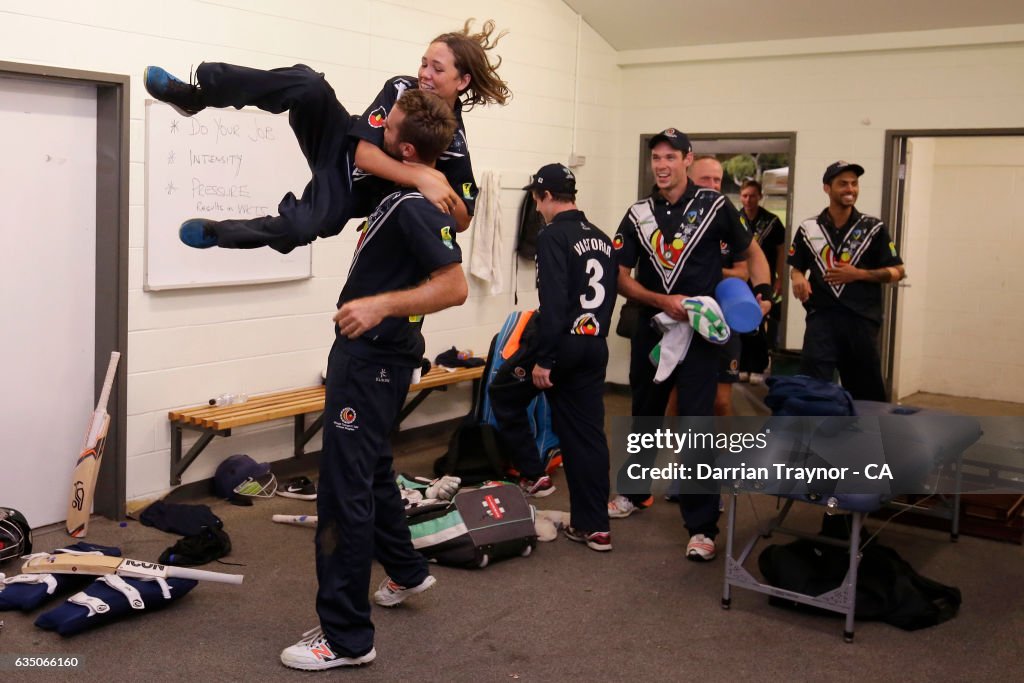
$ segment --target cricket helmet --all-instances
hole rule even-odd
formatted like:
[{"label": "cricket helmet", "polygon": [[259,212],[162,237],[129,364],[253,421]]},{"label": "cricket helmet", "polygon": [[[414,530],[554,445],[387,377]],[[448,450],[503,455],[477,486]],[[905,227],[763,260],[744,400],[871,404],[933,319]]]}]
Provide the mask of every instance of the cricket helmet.
[{"label": "cricket helmet", "polygon": [[32,550],[32,535],[30,526],[22,513],[15,509],[0,507],[0,562],[30,554]]}]

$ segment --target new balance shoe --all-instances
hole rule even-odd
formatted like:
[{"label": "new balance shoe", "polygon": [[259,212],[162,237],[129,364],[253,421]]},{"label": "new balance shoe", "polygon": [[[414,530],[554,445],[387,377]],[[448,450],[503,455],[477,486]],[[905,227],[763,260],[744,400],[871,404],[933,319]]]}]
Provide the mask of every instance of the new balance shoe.
[{"label": "new balance shoe", "polygon": [[171,105],[181,115],[189,117],[203,110],[205,106],[202,93],[198,85],[185,83],[162,68],[157,66],[148,66],[144,73],[144,84],[147,92],[156,99]]},{"label": "new balance shoe", "polygon": [[533,480],[524,477],[519,479],[519,485],[525,495],[531,497],[539,498],[547,496],[555,492],[556,488],[553,484],[550,477],[545,474]]},{"label": "new balance shoe", "polygon": [[285,666],[296,669],[305,670],[323,670],[339,667],[368,665],[376,656],[375,649],[371,648],[367,653],[357,657],[346,657],[335,654],[326,639],[320,626],[304,633],[302,639],[296,644],[286,648],[281,652],[280,659]]},{"label": "new balance shoe", "polygon": [[278,488],[276,492],[279,496],[290,498],[305,500],[316,500],[317,496],[316,484],[307,477],[303,476],[299,476],[290,480],[283,486]]},{"label": "new balance shoe", "polygon": [[715,543],[714,539],[709,538],[702,534],[695,534],[690,539],[687,545],[686,554],[688,560],[702,562],[708,562],[714,559],[716,555],[715,550]]},{"label": "new balance shoe", "polygon": [[653,496],[650,496],[638,504],[636,504],[624,495],[617,495],[613,500],[608,503],[608,514],[610,518],[624,518],[629,516],[636,511],[645,509],[649,507],[653,504],[654,500]]},{"label": "new balance shoe", "polygon": [[410,596],[426,591],[436,583],[436,579],[429,574],[420,584],[410,587],[404,587],[396,583],[387,576],[374,594],[374,599],[377,604],[384,607],[391,607],[399,605]]},{"label": "new balance shoe", "polygon": [[216,246],[218,241],[216,233],[213,227],[214,222],[206,219],[191,219],[182,223],[179,229],[179,237],[182,242],[191,248],[204,249]]},{"label": "new balance shoe", "polygon": [[584,543],[591,549],[596,551],[603,552],[612,550],[612,546],[610,538],[610,532],[584,532],[571,527],[567,527],[564,532],[565,536],[571,541],[580,543]]}]

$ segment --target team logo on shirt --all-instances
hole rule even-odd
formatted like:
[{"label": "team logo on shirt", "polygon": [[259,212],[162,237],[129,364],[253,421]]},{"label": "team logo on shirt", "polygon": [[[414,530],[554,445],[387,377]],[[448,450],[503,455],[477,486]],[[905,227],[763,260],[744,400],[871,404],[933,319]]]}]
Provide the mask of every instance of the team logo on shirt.
[{"label": "team logo on shirt", "polygon": [[613,239],[613,249],[619,250],[623,248],[624,242],[623,238],[621,234],[616,234]]},{"label": "team logo on shirt", "polygon": [[574,322],[572,327],[571,334],[590,336],[597,336],[600,331],[599,323],[593,314],[587,313],[577,318]]},{"label": "team logo on shirt", "polygon": [[442,241],[446,247],[452,250],[454,249],[450,226],[442,226],[440,233]]},{"label": "team logo on shirt", "polygon": [[851,254],[847,251],[843,251],[837,258],[830,246],[826,245],[822,249],[820,253],[823,261],[828,269],[835,268],[839,263],[846,264],[851,261]]},{"label": "team logo on shirt", "polygon": [[383,128],[387,113],[382,105],[371,112],[368,117],[368,122],[371,127],[376,128]]},{"label": "team logo on shirt", "polygon": [[651,249],[661,267],[670,270],[674,268],[686,244],[686,240],[681,233],[677,233],[671,242],[666,243],[663,237],[662,230],[658,229],[651,235],[650,244]]},{"label": "team logo on shirt", "polygon": [[795,255],[795,243],[791,244],[789,248],[788,253],[790,256]]},{"label": "team logo on shirt", "polygon": [[889,247],[892,257],[897,257],[897,253],[895,244],[893,242],[889,242]]},{"label": "team logo on shirt", "polygon": [[516,366],[513,370],[512,373],[516,378],[521,380],[526,377],[526,372],[524,368],[520,366]]},{"label": "team logo on shirt", "polygon": [[468,183],[462,183],[462,189],[463,197],[467,199],[472,199],[472,183],[470,182]]}]

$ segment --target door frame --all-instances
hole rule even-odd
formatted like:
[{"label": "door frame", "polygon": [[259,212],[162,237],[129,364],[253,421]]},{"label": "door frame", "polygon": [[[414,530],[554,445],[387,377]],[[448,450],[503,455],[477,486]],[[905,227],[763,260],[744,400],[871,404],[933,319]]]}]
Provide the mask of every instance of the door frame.
[{"label": "door frame", "polygon": [[[906,158],[907,141],[914,138],[993,137],[1024,137],[1024,128],[975,128],[971,129],[892,129],[885,132],[882,197],[881,204],[882,218],[888,228],[898,252],[902,254],[905,241],[905,229],[903,211],[905,200]],[[883,325],[881,331],[880,347],[883,377],[887,396],[892,399],[893,382],[896,366],[896,326],[900,287],[883,287]],[[912,274],[913,264],[909,264],[908,271]]]},{"label": "door frame", "polygon": [[126,423],[128,266],[129,112],[130,79],[127,75],[85,71],[29,64],[0,61],[0,76],[15,79],[94,87],[96,91],[97,150],[96,167],[96,251],[94,401],[98,397],[112,350],[121,350],[121,361],[107,409],[112,419],[112,427],[108,435],[103,466],[100,470],[94,500],[94,512],[113,519],[124,518],[126,502]]}]

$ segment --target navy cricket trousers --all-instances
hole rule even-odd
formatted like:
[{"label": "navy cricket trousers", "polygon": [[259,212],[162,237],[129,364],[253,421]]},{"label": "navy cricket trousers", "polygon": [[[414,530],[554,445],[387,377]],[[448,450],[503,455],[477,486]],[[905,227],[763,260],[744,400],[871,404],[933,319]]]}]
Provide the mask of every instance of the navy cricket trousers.
[{"label": "navy cricket trousers", "polygon": [[846,309],[833,308],[808,312],[801,358],[801,373],[813,377],[827,381],[833,381],[834,371],[838,369],[841,382],[855,400],[887,401],[885,386],[881,371],[881,362],[879,352],[879,339],[880,325]]},{"label": "navy cricket trousers", "polygon": [[348,137],[352,117],[341,104],[323,75],[303,64],[270,70],[262,70],[222,63],[203,63],[196,69],[196,78],[207,106],[240,108],[251,105],[272,113],[289,112],[289,122],[313,176],[298,199],[290,191],[279,203],[277,216],[266,216],[243,220],[217,221],[214,226],[220,248],[252,248],[268,246],[284,254],[319,237],[337,235],[351,216],[366,215],[354,207],[350,166],[351,142]]},{"label": "navy cricket trousers", "polygon": [[[632,395],[632,413],[634,417],[664,417],[669,395],[673,386],[677,387],[678,415],[686,417],[713,416],[718,379],[719,359],[722,347],[711,343],[695,333],[686,357],[667,380],[660,384],[653,383],[657,368],[649,358],[650,352],[661,339],[661,333],[649,323],[658,310],[644,308],[631,340],[631,351],[629,379]],[[718,534],[717,522],[720,516],[718,494],[688,494],[680,496],[679,506],[685,527],[691,535],[703,534],[713,538]],[[636,489],[636,483],[629,479],[626,472],[630,463],[637,463],[649,468],[655,464],[657,452],[646,450],[628,459],[618,473],[617,484],[618,491]],[[649,487],[646,492],[623,494],[636,504],[650,497]],[[639,423],[634,422],[633,432],[640,431]]]},{"label": "navy cricket trousers", "polygon": [[[546,391],[552,410],[552,426],[559,440],[563,456],[563,467],[570,496],[570,515],[572,526],[588,533],[609,531],[607,504],[609,493],[609,450],[604,429],[604,387],[608,355],[606,338],[580,335],[564,335],[560,340],[557,355],[558,361],[551,374],[552,388]],[[499,423],[499,434],[502,442],[527,452],[518,462],[535,460],[539,466],[539,457],[526,414],[528,406],[540,391],[532,382],[533,352],[529,351],[522,357],[513,356],[501,370],[509,369],[509,373],[496,376],[489,390],[493,410]],[[522,377],[514,371],[515,366],[523,368]]]},{"label": "navy cricket trousers", "polygon": [[344,341],[336,340],[329,356],[317,503],[316,564],[318,583],[316,606],[322,627],[333,650],[341,656],[361,656],[373,647],[374,629],[370,616],[369,592],[372,560],[377,559],[394,581],[403,586],[416,586],[428,576],[427,561],[412,545],[403,503],[395,479],[390,437],[411,380],[412,368],[365,361],[346,353]]}]

